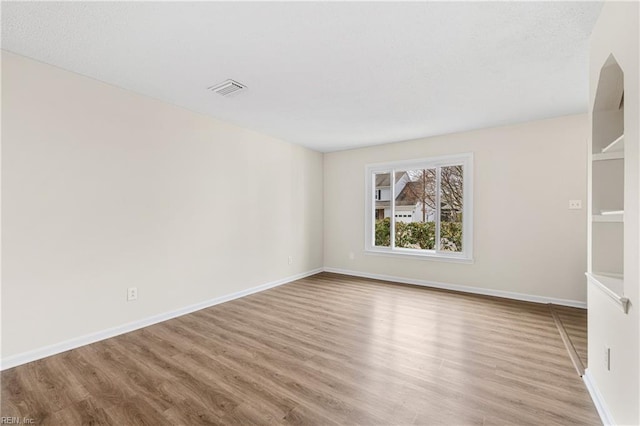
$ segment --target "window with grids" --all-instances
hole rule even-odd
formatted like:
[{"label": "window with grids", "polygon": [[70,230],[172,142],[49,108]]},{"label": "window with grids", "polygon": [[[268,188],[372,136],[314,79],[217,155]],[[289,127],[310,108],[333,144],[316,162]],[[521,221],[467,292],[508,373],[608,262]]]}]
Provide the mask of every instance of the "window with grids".
[{"label": "window with grids", "polygon": [[371,165],[366,167],[366,251],[375,253],[399,255],[412,255],[468,261],[472,259],[472,153],[458,155]]}]

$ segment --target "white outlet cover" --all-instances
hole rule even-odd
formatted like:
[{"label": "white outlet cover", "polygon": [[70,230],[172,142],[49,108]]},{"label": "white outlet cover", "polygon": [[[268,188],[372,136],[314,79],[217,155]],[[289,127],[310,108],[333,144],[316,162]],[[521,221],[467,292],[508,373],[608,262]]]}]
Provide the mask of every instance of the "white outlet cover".
[{"label": "white outlet cover", "polygon": [[569,200],[569,209],[581,209],[582,207],[582,205],[581,200]]}]

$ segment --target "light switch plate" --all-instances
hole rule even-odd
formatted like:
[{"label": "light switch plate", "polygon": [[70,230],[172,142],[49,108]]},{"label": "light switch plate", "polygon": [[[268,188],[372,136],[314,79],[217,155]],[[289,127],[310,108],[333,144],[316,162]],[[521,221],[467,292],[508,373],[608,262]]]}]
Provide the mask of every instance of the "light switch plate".
[{"label": "light switch plate", "polygon": [[133,301],[137,300],[137,296],[138,292],[137,287],[131,287],[127,289],[127,301]]}]

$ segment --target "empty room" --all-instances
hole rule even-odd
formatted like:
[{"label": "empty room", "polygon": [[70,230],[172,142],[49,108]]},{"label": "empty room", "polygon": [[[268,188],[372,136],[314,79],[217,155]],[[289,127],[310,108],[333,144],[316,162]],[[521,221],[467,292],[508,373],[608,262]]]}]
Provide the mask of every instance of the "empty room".
[{"label": "empty room", "polygon": [[640,425],[640,6],[636,1],[506,2],[1,2],[1,243],[0,424],[39,425],[570,425]]}]

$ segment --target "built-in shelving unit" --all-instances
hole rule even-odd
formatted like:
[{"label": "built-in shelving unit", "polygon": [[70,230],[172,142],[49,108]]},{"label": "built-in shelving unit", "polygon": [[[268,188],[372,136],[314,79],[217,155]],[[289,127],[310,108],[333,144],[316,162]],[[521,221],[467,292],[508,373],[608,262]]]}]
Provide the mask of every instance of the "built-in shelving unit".
[{"label": "built-in shelving unit", "polygon": [[601,153],[597,153],[593,154],[592,159],[594,161],[615,160],[624,158],[624,151],[611,151],[613,152]]},{"label": "built-in shelving unit", "polygon": [[592,216],[592,221],[595,222],[617,222],[622,223],[623,221],[623,213],[618,213],[620,214],[597,214]]},{"label": "built-in shelving unit", "polygon": [[624,90],[622,70],[613,59],[602,68],[598,85],[592,119],[592,136],[590,148],[591,154],[589,196],[590,206],[589,269],[587,273],[588,283],[604,293],[626,313],[628,308],[628,300],[624,295],[624,162],[625,156],[624,131]]},{"label": "built-in shelving unit", "polygon": [[611,153],[616,152],[623,153],[624,151],[624,135],[622,134],[612,142],[608,145],[602,149],[602,153]]},{"label": "built-in shelving unit", "polygon": [[622,276],[608,275],[604,273],[586,273],[589,283],[593,285],[605,294],[622,309],[624,313],[628,312],[629,299],[623,295],[624,293],[624,281]]}]

